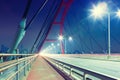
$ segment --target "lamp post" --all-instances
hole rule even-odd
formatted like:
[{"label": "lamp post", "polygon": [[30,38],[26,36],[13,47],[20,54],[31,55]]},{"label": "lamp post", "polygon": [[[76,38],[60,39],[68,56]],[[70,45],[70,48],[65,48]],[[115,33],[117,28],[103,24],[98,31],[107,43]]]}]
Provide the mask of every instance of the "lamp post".
[{"label": "lamp post", "polygon": [[58,39],[60,41],[61,53],[64,54],[63,42],[62,42],[64,38],[61,34],[60,36],[59,34]]},{"label": "lamp post", "polygon": [[[73,39],[70,35],[67,40],[70,42],[74,40]],[[65,53],[67,53],[67,49],[66,38],[65,39]]]},{"label": "lamp post", "polygon": [[110,13],[108,13],[108,60],[110,58],[111,52],[111,40],[110,31],[111,33],[110,24]]},{"label": "lamp post", "polygon": [[107,15],[108,19],[108,59],[110,57],[111,53],[111,48],[110,35],[110,12],[108,11],[108,7],[107,3],[103,2],[102,2],[97,5],[93,5],[93,9],[91,9],[91,14],[92,12],[91,17],[92,15],[95,19],[98,18],[102,19],[104,15],[108,14]]},{"label": "lamp post", "polygon": [[66,38],[64,38],[64,43],[65,55],[67,52],[67,50],[66,45],[67,47],[66,42]]},{"label": "lamp post", "polygon": [[[60,44],[64,39],[64,48],[65,52],[64,53],[68,52],[67,51],[67,46],[66,41],[67,37],[64,37],[60,35],[58,38],[59,41],[60,39]],[[73,40],[71,36],[69,36],[68,39],[68,41],[72,41]],[[62,46],[62,48],[63,48],[63,47]]]},{"label": "lamp post", "polygon": [[[111,52],[111,33],[110,24],[110,20],[111,14],[110,16],[111,12],[108,10],[108,6],[107,3],[103,2],[102,2],[97,5],[93,5],[93,7],[94,8],[90,9],[91,13],[91,16],[95,18],[95,19],[100,18],[101,19],[106,15],[107,15],[108,21],[108,60],[110,58]],[[116,16],[120,18],[120,9],[118,9],[117,13],[116,11]]]}]

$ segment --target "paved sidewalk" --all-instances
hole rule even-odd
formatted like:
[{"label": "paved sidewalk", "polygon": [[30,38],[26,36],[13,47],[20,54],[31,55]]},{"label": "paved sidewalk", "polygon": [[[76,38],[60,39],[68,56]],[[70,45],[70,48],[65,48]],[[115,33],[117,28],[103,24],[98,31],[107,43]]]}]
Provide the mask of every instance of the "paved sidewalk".
[{"label": "paved sidewalk", "polygon": [[55,71],[41,56],[38,56],[38,57],[34,63],[33,62],[32,67],[27,77],[27,80],[64,80],[64,78]]}]

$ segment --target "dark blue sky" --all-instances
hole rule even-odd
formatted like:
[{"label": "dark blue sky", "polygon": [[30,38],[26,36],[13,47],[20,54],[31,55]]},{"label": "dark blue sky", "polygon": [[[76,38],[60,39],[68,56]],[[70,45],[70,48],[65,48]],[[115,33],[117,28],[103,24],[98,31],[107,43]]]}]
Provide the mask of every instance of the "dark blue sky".
[{"label": "dark blue sky", "polygon": [[[119,9],[120,7],[120,1],[118,0],[74,0],[71,6],[65,19],[64,28],[64,34],[67,35],[73,36],[74,40],[72,43],[68,43],[67,41],[68,46],[67,44],[68,51],[73,52],[77,50],[86,52],[87,53],[92,51],[95,52],[102,52],[106,50],[107,50],[107,17],[104,17],[103,20],[98,20],[94,21],[94,19],[89,17],[90,15],[89,9],[93,7],[92,6],[93,4],[97,4],[99,2],[103,2],[103,1],[107,2],[112,12],[116,11],[118,7]],[[21,19],[27,3],[27,0],[1,0],[0,3],[0,45],[5,45],[10,48],[13,43],[19,23]],[[46,13],[50,6],[53,0],[49,0],[49,2],[43,12],[40,14],[38,16],[33,23],[29,29],[28,29],[26,34],[19,47],[30,49],[38,33],[43,21],[45,20],[44,15],[45,17],[47,13]],[[114,14],[111,14],[111,38],[112,52],[120,52],[120,20],[117,18],[116,18]],[[41,4],[41,2],[44,0],[33,0],[32,3],[29,13],[27,17],[28,21],[26,22],[30,22],[29,21]],[[58,35],[58,32],[57,32],[59,28],[57,27],[56,29],[54,28],[51,33],[53,35],[49,35],[49,37],[53,37],[56,39]],[[57,44],[57,43],[58,42],[54,43]],[[49,44],[48,42],[47,46]]]}]

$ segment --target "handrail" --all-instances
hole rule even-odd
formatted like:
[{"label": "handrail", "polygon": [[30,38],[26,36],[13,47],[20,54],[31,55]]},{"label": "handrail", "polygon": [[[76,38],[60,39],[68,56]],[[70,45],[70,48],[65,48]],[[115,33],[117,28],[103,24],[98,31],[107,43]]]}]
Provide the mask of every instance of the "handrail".
[{"label": "handrail", "polygon": [[[1,72],[7,69],[12,67],[25,61],[26,61],[26,59],[24,58],[20,61],[18,61],[18,62],[5,67],[0,69],[0,73]],[[34,56],[30,57],[28,57],[27,60],[29,59],[30,58],[33,58]]]},{"label": "handrail", "polygon": [[[15,60],[12,60],[5,62],[0,63],[1,64],[0,67],[0,73],[5,73],[3,72],[7,73],[5,71],[14,67],[16,67],[16,69],[14,73],[7,77],[6,76],[6,80],[12,80],[13,77],[18,76],[17,79],[18,80],[20,79],[19,74],[20,72],[24,72],[24,76],[26,72],[26,68],[25,70],[26,67],[27,69],[30,68],[30,67],[32,63],[36,58],[38,55],[35,54],[0,54],[0,57],[2,55],[2,57],[7,56],[18,56]],[[25,57],[21,58],[19,58],[20,55],[21,57],[21,55]],[[19,67],[22,63],[23,65],[23,66]],[[2,78],[2,75],[0,75],[1,76]],[[25,64],[23,64],[23,63],[24,63]],[[24,70],[23,71],[23,69],[24,69]],[[5,77],[3,77],[3,78],[4,78]]]},{"label": "handrail", "polygon": [[0,57],[7,56],[31,56],[36,54],[0,54]]},{"label": "handrail", "polygon": [[6,79],[9,80],[12,78],[23,69],[29,64],[33,61],[31,59],[30,61],[17,71],[9,77]]},{"label": "handrail", "polygon": [[[70,75],[72,77],[71,75],[73,72],[78,74],[80,75],[82,75],[74,70],[82,71],[84,74],[82,77],[83,77],[83,80],[86,80],[87,76],[85,75],[90,75],[100,79],[103,80],[117,80],[120,78],[115,77],[105,74],[98,72],[97,72],[90,70],[85,69],[72,65],[71,64],[60,61],[57,60],[52,58],[46,57],[43,58],[45,59],[52,64],[57,67],[58,66],[61,66],[62,68],[61,70],[63,71],[63,67],[64,69],[66,65],[67,67],[68,65],[70,72],[69,76]],[[58,68],[59,68],[60,67],[58,67]]]}]

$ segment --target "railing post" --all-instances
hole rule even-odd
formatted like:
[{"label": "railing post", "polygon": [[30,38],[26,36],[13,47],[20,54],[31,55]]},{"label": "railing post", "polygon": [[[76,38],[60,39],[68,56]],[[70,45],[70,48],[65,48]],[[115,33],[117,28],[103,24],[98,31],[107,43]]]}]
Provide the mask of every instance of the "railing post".
[{"label": "railing post", "polygon": [[70,72],[69,76],[73,75],[72,74],[72,67],[70,67]]},{"label": "railing post", "polygon": [[[19,77],[19,72],[18,72],[16,76],[16,80],[20,80]],[[20,71],[19,70],[19,64],[16,65],[16,71]],[[19,63],[19,57],[17,55],[16,59],[17,57],[17,63],[18,63]]]},{"label": "railing post", "polygon": [[62,71],[64,71],[64,64],[62,64]]},{"label": "railing post", "polygon": [[58,67],[60,70],[60,64],[58,62]]},{"label": "railing post", "polygon": [[84,72],[83,79],[84,80],[86,80],[87,76],[86,72],[85,74]]},{"label": "railing post", "polygon": [[[27,71],[28,70],[29,71],[31,67],[30,66],[31,62],[27,65],[28,67]],[[28,63],[30,60],[27,60]]]},{"label": "railing post", "polygon": [[[0,63],[3,63],[3,56],[1,56],[0,59]],[[4,74],[2,73],[4,72],[0,72],[0,75]]]},{"label": "railing post", "polygon": [[0,61],[1,64],[3,61],[3,56],[1,56]]},{"label": "railing post", "polygon": [[26,69],[27,67],[25,65],[26,65],[26,59],[27,61],[26,56],[24,56],[24,61],[25,59],[24,64],[25,68],[24,66],[24,76],[26,76]]},{"label": "railing post", "polygon": [[30,61],[31,61],[30,64],[30,69],[31,67],[33,62],[33,58],[31,58]]},{"label": "railing post", "polygon": [[56,67],[60,68],[59,67],[59,65],[57,61],[56,63]]},{"label": "railing post", "polygon": [[[26,62],[29,63],[28,65],[27,63],[27,71],[31,70],[30,69],[30,63],[29,62],[31,61],[27,58]],[[28,57],[28,56],[27,55],[27,57]]]}]

